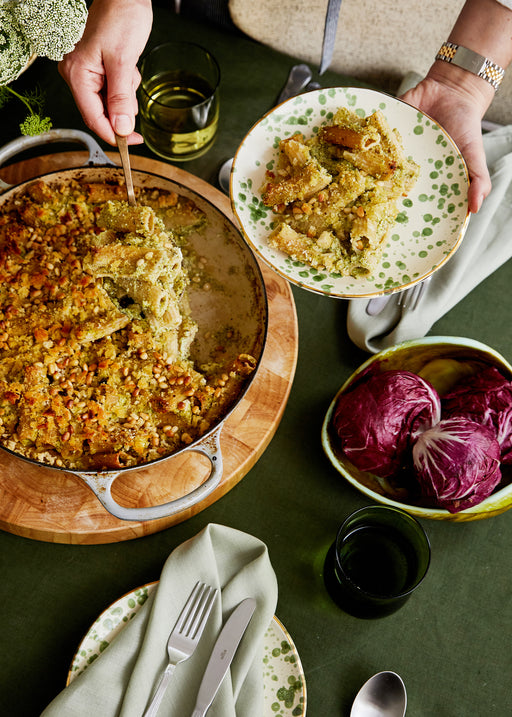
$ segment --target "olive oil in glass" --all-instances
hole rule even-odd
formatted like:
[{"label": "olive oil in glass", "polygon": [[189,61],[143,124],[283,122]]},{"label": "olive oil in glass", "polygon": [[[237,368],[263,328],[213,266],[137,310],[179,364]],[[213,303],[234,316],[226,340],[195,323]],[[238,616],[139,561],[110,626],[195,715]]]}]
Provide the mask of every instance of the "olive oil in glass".
[{"label": "olive oil in glass", "polygon": [[219,116],[217,99],[212,88],[202,77],[180,70],[163,73],[150,79],[143,89],[141,104],[141,130],[147,145],[157,154],[166,158],[177,159],[192,159],[207,151],[216,134]]},{"label": "olive oil in glass", "polygon": [[217,130],[219,115],[218,87],[219,75],[217,63],[208,51],[194,44],[176,42],[159,46],[153,49],[143,61],[141,89],[139,95],[141,132],[148,147],[158,155],[167,159],[182,161],[193,159],[205,153],[213,143]]}]

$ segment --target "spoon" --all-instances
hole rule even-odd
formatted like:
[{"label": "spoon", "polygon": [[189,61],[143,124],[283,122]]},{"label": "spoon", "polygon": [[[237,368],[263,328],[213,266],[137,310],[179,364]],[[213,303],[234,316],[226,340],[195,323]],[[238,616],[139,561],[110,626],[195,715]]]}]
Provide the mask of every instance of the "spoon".
[{"label": "spoon", "polygon": [[[290,71],[287,80],[280,93],[275,106],[294,96],[309,85],[312,77],[312,71],[307,65],[303,64],[293,65]],[[218,182],[221,189],[227,194],[229,194],[229,189],[230,175],[233,162],[233,157],[225,161],[221,166],[218,173]]]},{"label": "spoon", "polygon": [[361,688],[355,698],[351,710],[350,717],[404,717],[406,711],[407,699],[405,686],[399,675],[390,671],[383,671],[372,676]]},{"label": "spoon", "polygon": [[120,154],[123,171],[124,173],[128,198],[128,202],[130,206],[136,206],[136,200],[135,196],[128,149],[127,141],[125,136],[116,135],[116,141]]}]

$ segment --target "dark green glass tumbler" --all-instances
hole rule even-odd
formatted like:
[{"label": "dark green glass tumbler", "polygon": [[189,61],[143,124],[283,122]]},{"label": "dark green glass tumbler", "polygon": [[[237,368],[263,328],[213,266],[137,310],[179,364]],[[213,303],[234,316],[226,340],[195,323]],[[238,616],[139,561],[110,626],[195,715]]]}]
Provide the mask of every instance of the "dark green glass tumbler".
[{"label": "dark green glass tumbler", "polygon": [[417,520],[406,512],[393,507],[381,506],[369,506],[352,513],[340,527],[335,541],[327,555],[324,568],[324,581],[331,598],[346,612],[359,618],[378,618],[391,614],[403,606],[425,577],[430,563],[430,545],[427,535]]}]

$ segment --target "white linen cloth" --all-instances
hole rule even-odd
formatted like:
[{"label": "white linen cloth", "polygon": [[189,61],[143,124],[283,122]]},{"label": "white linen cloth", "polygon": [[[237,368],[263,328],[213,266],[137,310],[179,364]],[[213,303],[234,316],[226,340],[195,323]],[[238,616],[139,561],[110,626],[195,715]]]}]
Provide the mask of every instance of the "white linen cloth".
[{"label": "white linen cloth", "polygon": [[422,337],[427,334],[433,324],[461,300],[482,281],[507,261],[512,255],[512,124],[489,132],[483,138],[487,161],[492,183],[492,189],[478,213],[471,217],[465,236],[455,254],[434,274],[423,292],[420,303],[414,311],[399,308],[392,297],[380,314],[371,317],[366,313],[367,299],[354,299],[350,301],[347,317],[347,328],[350,339],[359,347],[373,353],[403,341]]},{"label": "white linen cloth", "polygon": [[263,637],[274,615],[277,599],[277,582],[265,545],[255,537],[225,526],[210,524],[197,535],[175,549],[165,563],[158,585],[136,615],[123,629],[101,655],[65,688],[42,713],[42,717],[140,717],[148,705],[159,678],[167,663],[166,645],[170,632],[198,579],[220,590],[204,632],[192,657],[177,666],[164,696],[159,713],[168,717],[183,717],[192,713],[200,683],[213,646],[223,623],[240,601],[248,597],[256,598],[256,609],[228,672],[208,712],[208,717],[261,717],[263,710]]}]

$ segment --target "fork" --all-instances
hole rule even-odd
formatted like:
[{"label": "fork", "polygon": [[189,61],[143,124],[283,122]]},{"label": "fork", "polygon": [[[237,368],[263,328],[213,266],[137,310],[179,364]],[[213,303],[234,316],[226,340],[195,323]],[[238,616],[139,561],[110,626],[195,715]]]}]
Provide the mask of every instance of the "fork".
[{"label": "fork", "polygon": [[[424,291],[430,281],[430,276],[411,287],[399,293],[396,299],[396,305],[404,309],[415,310]],[[388,295],[378,297],[369,300],[366,307],[366,313],[371,316],[375,316],[381,313],[385,307],[394,296]]]},{"label": "fork", "polygon": [[191,657],[199,641],[214,603],[217,596],[217,590],[201,582],[197,582],[184,607],[167,641],[168,664],[161,677],[151,701],[142,717],[154,717],[158,710],[169,681],[177,665],[181,662]]},{"label": "fork", "polygon": [[427,277],[427,278],[408,289],[400,293],[397,299],[397,305],[404,309],[408,309],[411,311],[415,310],[421,297],[429,282],[431,277]]}]

